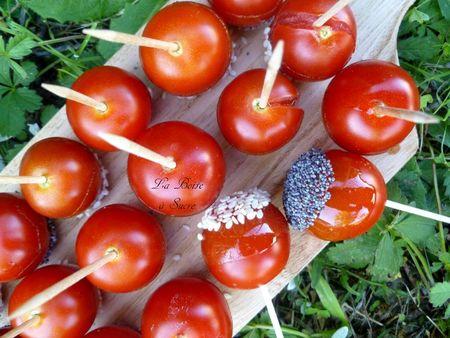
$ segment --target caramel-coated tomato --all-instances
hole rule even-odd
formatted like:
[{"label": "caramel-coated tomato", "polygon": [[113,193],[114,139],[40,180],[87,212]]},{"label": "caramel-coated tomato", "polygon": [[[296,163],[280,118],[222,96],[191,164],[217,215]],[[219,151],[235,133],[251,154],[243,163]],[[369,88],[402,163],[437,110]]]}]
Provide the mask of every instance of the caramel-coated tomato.
[{"label": "caramel-coated tomato", "polygon": [[142,332],[143,338],[158,338],[177,337],[200,338],[212,337],[217,338],[232,338],[232,321],[227,302],[223,295],[212,283],[198,278],[185,277],[172,280],[158,288],[150,297],[144,310],[142,321]]},{"label": "caramel-coated tomato", "polygon": [[107,326],[109,327],[105,327],[99,328],[90,332],[86,335],[83,337],[88,338],[139,338],[141,337],[139,333],[131,329],[125,327],[113,326]]},{"label": "caramel-coated tomato", "polygon": [[269,99],[269,106],[264,109],[259,108],[257,102],[260,97],[266,71],[262,69],[256,69],[245,72],[233,80],[224,90],[219,101],[217,112],[218,123],[224,136],[230,144],[241,151],[252,154],[263,154],[273,152],[288,143],[295,135],[300,127],[303,117],[303,109],[293,106],[299,97],[297,89],[288,78],[279,73]]},{"label": "caramel-coated tomato", "polygon": [[384,152],[398,144],[414,129],[414,123],[388,116],[378,117],[373,110],[376,106],[386,106],[411,110],[418,110],[420,106],[420,95],[414,80],[407,72],[398,66],[389,62],[374,60],[367,60],[350,65],[343,70],[333,79],[325,93],[322,109],[325,127],[332,138],[339,146],[351,152],[363,154],[375,154]]},{"label": "caramel-coated tomato", "polygon": [[117,150],[98,136],[100,132],[105,132],[126,137],[133,140],[147,127],[151,117],[151,98],[148,88],[136,76],[119,68],[111,66],[100,66],[91,69],[82,74],[71,88],[107,105],[107,110],[103,112],[71,100],[67,100],[66,108],[68,119],[76,135],[90,147],[104,151],[112,151]]},{"label": "caramel-coated tomato", "polygon": [[[86,280],[82,280],[43,305],[39,309],[38,315],[40,319],[37,325],[27,329],[19,336],[25,338],[68,338],[81,337],[86,333],[93,323],[96,316],[98,304],[98,291]],[[75,272],[76,268],[60,265],[50,265],[39,269],[29,275],[18,284],[11,296],[8,310],[10,314],[26,301],[32,297]],[[30,318],[30,314],[11,321],[14,328]]]},{"label": "caramel-coated tomato", "polygon": [[126,205],[117,204],[107,206],[95,212],[82,227],[76,240],[76,252],[78,264],[83,267],[93,263],[104,256],[110,250],[114,249],[118,253],[118,257],[87,277],[93,284],[103,290],[111,292],[128,292],[136,290],[145,286],[157,276],[163,265],[165,257],[165,239],[160,225],[154,216],[137,209]]},{"label": "caramel-coated tomato", "polygon": [[146,74],[153,83],[164,90],[175,95],[188,96],[196,95],[205,91],[217,83],[222,77],[230,64],[232,51],[231,39],[224,23],[212,9],[204,5],[188,1],[182,1],[170,5],[162,9],[149,21],[143,32],[143,36],[160,40],[178,43],[179,47],[178,51],[174,53],[147,47],[140,47],[141,63]]},{"label": "caramel-coated tomato", "polygon": [[221,148],[214,138],[201,129],[185,122],[171,121],[158,124],[150,128],[135,141],[139,144],[164,156],[173,158],[177,167],[173,169],[164,168],[160,165],[133,155],[129,155],[128,166],[128,175],[131,186],[141,201],[153,210],[162,214],[177,216],[186,216],[198,213],[210,206],[216,199],[222,188],[225,177],[225,162]]},{"label": "caramel-coated tomato", "polygon": [[30,273],[42,262],[49,246],[49,233],[46,219],[42,216],[38,214],[22,199],[10,194],[4,193],[0,193],[0,282],[4,283],[12,280],[21,278]]},{"label": "caramel-coated tomato", "polygon": [[313,27],[314,22],[337,2],[336,0],[287,0],[278,11],[271,28],[270,39],[274,47],[280,39],[285,41],[285,47],[282,70],[297,80],[306,81],[319,81],[332,77],[346,65],[355,50],[357,33],[356,24],[352,11],[349,7],[344,8],[321,27]]},{"label": "caramel-coated tomato", "polygon": [[284,216],[273,204],[269,204],[263,210],[263,218],[250,220],[246,220],[244,224],[233,225],[229,230],[223,224],[218,231],[203,231],[202,250],[204,259],[210,271],[219,282],[231,288],[246,289],[253,289],[266,284],[278,275],[284,268],[289,258],[290,246],[290,237],[288,224]]},{"label": "caramel-coated tomato", "polygon": [[222,18],[228,24],[242,27],[255,26],[272,17],[282,2],[282,0],[209,0],[213,8]]},{"label": "caramel-coated tomato", "polygon": [[22,185],[21,189],[24,197],[32,208],[40,214],[50,218],[68,218],[81,213],[91,206],[101,189],[102,184],[100,164],[93,153],[85,146],[75,141],[64,138],[55,137],[42,140],[31,146],[23,157],[20,168],[20,176],[43,176],[47,178],[47,182],[43,184],[34,184]]},{"label": "caramel-coated tomato", "polygon": [[331,184],[329,190],[331,197],[327,202],[324,208],[320,213],[314,224],[309,230],[316,236],[322,239],[332,241],[340,241],[350,239],[358,236],[369,230],[378,220],[381,216],[383,212],[387,197],[386,186],[383,177],[376,166],[362,156],[338,150],[331,150],[326,153],[327,158],[330,160],[334,173],[335,182]]}]

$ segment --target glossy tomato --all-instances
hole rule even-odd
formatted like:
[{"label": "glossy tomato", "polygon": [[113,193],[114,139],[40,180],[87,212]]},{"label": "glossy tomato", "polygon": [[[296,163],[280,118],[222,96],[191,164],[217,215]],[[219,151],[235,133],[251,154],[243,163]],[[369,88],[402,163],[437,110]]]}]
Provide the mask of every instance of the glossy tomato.
[{"label": "glossy tomato", "polygon": [[209,0],[213,8],[222,18],[225,22],[232,25],[245,27],[248,26],[255,26],[272,17],[282,2],[282,0]]},{"label": "glossy tomato", "polygon": [[362,156],[338,150],[331,150],[326,153],[327,158],[330,160],[334,173],[335,182],[331,184],[329,190],[331,197],[326,204],[324,208],[320,213],[318,218],[309,230],[316,236],[322,239],[330,241],[341,241],[356,237],[366,232],[376,223],[383,213],[387,197],[386,186],[383,177],[374,164],[373,164]]},{"label": "glossy tomato", "polygon": [[125,327],[111,326],[107,326],[109,327],[105,327],[99,328],[90,332],[83,337],[87,338],[139,338],[141,337],[139,333],[131,329]]},{"label": "glossy tomato", "polygon": [[263,210],[263,217],[246,220],[244,224],[233,225],[229,230],[223,224],[218,231],[210,231],[206,230],[203,232],[202,251],[204,259],[210,271],[218,281],[231,288],[248,289],[253,289],[266,284],[278,275],[284,268],[289,258],[290,246],[290,237],[288,224],[284,216],[273,204],[269,204]]},{"label": "glossy tomato", "polygon": [[10,194],[0,193],[0,282],[7,282],[12,280],[21,278],[30,273],[41,263],[49,247],[49,233],[46,219],[42,216],[38,214],[22,199]]},{"label": "glossy tomato", "polygon": [[196,214],[210,206],[215,200],[221,191],[225,177],[225,162],[221,148],[214,138],[204,131],[188,123],[175,121],[170,121],[153,126],[136,139],[139,144],[164,156],[173,158],[176,163],[176,169],[166,169],[160,165],[130,154],[128,162],[128,175],[131,186],[141,201],[154,211],[167,215],[178,216],[186,216]]},{"label": "glossy tomato", "polygon": [[178,337],[201,338],[209,337],[220,338],[232,338],[232,322],[231,315],[226,300],[220,291],[211,283],[202,279],[185,277],[172,280],[157,289],[149,299],[143,313],[142,324],[142,332],[143,338],[157,338]]},{"label": "glossy tomato", "polygon": [[212,9],[204,5],[188,1],[182,1],[169,5],[158,12],[150,21],[144,29],[143,36],[166,41],[179,43],[179,52],[172,53],[162,50],[144,47],[140,47],[140,55],[143,68],[149,79],[160,88],[175,95],[188,96],[196,95],[205,91],[218,82],[224,74],[230,64],[232,48],[231,39],[224,23]]},{"label": "glossy tomato", "polygon": [[373,109],[378,106],[386,106],[411,110],[418,110],[420,106],[420,96],[415,82],[407,72],[398,66],[389,62],[374,60],[367,60],[350,65],[339,73],[330,84],[325,94],[323,104],[323,115],[324,123],[329,134],[338,145],[349,151],[362,154],[377,154],[388,150],[401,142],[414,129],[414,123],[387,116],[380,117],[375,114]]},{"label": "glossy tomato", "polygon": [[346,7],[321,27],[313,27],[314,22],[337,2],[336,0],[287,0],[278,11],[271,28],[270,39],[273,46],[280,40],[284,40],[285,46],[282,70],[297,80],[306,81],[320,81],[331,77],[341,70],[350,59],[355,49],[357,32],[355,19],[350,8]]},{"label": "glossy tomato", "polygon": [[76,135],[90,147],[104,151],[112,151],[117,150],[98,136],[99,132],[106,132],[132,139],[136,138],[147,126],[151,117],[151,97],[148,88],[134,75],[116,67],[110,66],[100,66],[91,69],[82,74],[71,88],[107,105],[107,110],[103,112],[71,100],[67,100],[66,108],[68,119]]},{"label": "glossy tomato", "polygon": [[43,184],[30,184],[21,186],[23,195],[31,207],[40,214],[50,218],[65,218],[74,216],[83,212],[92,204],[101,189],[102,182],[100,165],[94,154],[85,146],[75,141],[64,138],[55,137],[42,140],[31,146],[23,157],[20,168],[20,176],[46,176],[47,182]]},{"label": "glossy tomato", "polygon": [[160,225],[154,217],[138,209],[125,205],[116,204],[107,206],[95,212],[82,227],[76,240],[76,252],[78,264],[83,267],[93,263],[104,256],[108,251],[113,249],[117,251],[119,257],[87,277],[92,283],[103,290],[111,292],[130,292],[143,287],[152,281],[159,273],[164,263],[165,255],[165,239]]},{"label": "glossy tomato", "polygon": [[[37,325],[26,330],[20,336],[24,338],[71,338],[83,336],[88,330],[93,323],[97,312],[98,302],[98,292],[87,280],[82,280],[43,305],[39,309],[37,314],[40,319]],[[75,272],[74,268],[61,265],[49,265],[37,270],[23,279],[16,287],[11,296],[8,310],[10,314],[26,301],[38,293],[46,289],[57,282]],[[14,328],[30,318],[30,314],[11,321]]]},{"label": "glossy tomato", "polygon": [[220,98],[217,111],[218,123],[223,134],[229,143],[241,151],[252,154],[263,154],[275,151],[289,142],[295,135],[300,127],[303,117],[303,110],[294,106],[299,96],[297,89],[288,78],[280,74],[277,78],[269,99],[269,106],[264,109],[259,109],[257,101],[260,97],[266,71],[262,69],[256,69],[245,72],[233,80],[225,89]]}]

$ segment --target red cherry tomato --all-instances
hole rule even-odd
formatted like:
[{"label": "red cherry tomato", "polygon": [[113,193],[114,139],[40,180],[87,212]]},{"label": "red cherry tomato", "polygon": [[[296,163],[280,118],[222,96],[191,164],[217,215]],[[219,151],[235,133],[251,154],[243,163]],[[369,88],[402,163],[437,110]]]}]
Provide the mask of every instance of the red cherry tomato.
[{"label": "red cherry tomato", "polygon": [[160,225],[154,217],[138,209],[125,205],[116,204],[107,206],[95,212],[84,225],[80,231],[76,243],[76,252],[78,264],[82,267],[93,263],[104,256],[108,250],[116,249],[119,257],[87,277],[92,283],[101,289],[111,292],[130,292],[143,287],[152,281],[159,273],[163,265],[165,257],[165,239]]},{"label": "red cherry tomato", "polygon": [[420,95],[414,81],[408,73],[398,66],[388,62],[375,60],[369,60],[352,64],[339,73],[330,84],[325,94],[323,104],[323,115],[324,123],[329,134],[338,145],[349,151],[362,154],[375,154],[384,152],[401,142],[414,129],[414,123],[391,117],[379,117],[374,114],[373,108],[380,105],[411,110],[418,110],[420,106]]},{"label": "red cherry tomato", "polygon": [[73,89],[90,97],[106,104],[108,108],[106,113],[68,99],[66,109],[69,121],[76,135],[90,147],[104,151],[112,151],[117,150],[98,136],[99,132],[106,132],[132,139],[136,138],[147,126],[151,117],[151,96],[146,86],[134,75],[116,67],[108,66],[100,66],[87,71],[78,78],[73,85]]},{"label": "red cherry tomato", "polygon": [[137,139],[138,143],[164,156],[172,157],[177,164],[175,169],[168,170],[159,165],[138,157],[130,155],[128,162],[128,175],[131,186],[141,201],[154,211],[167,215],[178,216],[186,216],[196,214],[210,206],[216,199],[222,188],[225,177],[225,162],[221,148],[213,137],[199,128],[185,122],[171,121],[158,124],[150,128]]},{"label": "red cherry tomato", "polygon": [[268,283],[282,271],[288,261],[290,249],[290,237],[288,224],[284,216],[272,203],[263,209],[264,216],[260,219],[246,220],[244,224],[235,225],[228,229],[224,226],[220,227],[219,231],[203,231],[202,252],[207,266],[216,279],[228,287],[243,289],[253,289]]},{"label": "red cherry tomato", "polygon": [[233,80],[224,90],[219,101],[217,113],[218,123],[223,134],[229,143],[241,151],[252,154],[263,154],[273,152],[288,143],[295,135],[300,127],[303,117],[303,110],[294,106],[299,96],[297,89],[284,75],[278,75],[269,100],[269,106],[264,109],[258,108],[256,100],[260,97],[266,71],[262,69],[256,69],[245,72]]},{"label": "red cherry tomato", "polygon": [[220,291],[210,282],[196,278],[177,278],[165,284],[156,290],[149,299],[143,313],[142,324],[142,332],[143,338],[159,338],[178,337],[201,338],[209,337],[220,338],[232,338],[232,321],[230,312],[226,300]]},{"label": "red cherry tomato", "polygon": [[232,47],[230,37],[225,25],[216,13],[205,5],[187,1],[182,1],[169,5],[158,12],[150,21],[144,29],[143,36],[170,42],[176,42],[180,45],[179,54],[141,46],[140,51],[141,62],[144,70],[150,80],[159,87],[168,92],[176,95],[187,96],[196,95],[205,91],[217,83],[222,77],[230,64]]},{"label": "red cherry tomato", "polygon": [[209,0],[213,8],[222,18],[225,22],[231,25],[246,27],[249,26],[255,26],[272,17],[282,2],[282,0]]},{"label": "red cherry tomato", "polygon": [[337,2],[336,0],[287,0],[281,7],[276,16],[272,25],[270,39],[273,46],[280,40],[284,40],[285,47],[282,70],[297,80],[306,81],[320,81],[331,77],[341,70],[350,59],[356,47],[356,23],[351,10],[348,6],[342,10],[320,28],[313,27],[314,22]]},{"label": "red cherry tomato", "polygon": [[20,176],[45,176],[48,181],[44,184],[30,184],[21,186],[23,195],[31,207],[40,214],[50,218],[65,218],[74,216],[83,212],[92,204],[101,189],[102,182],[100,165],[93,153],[85,146],[75,141],[63,138],[55,137],[42,140],[31,146],[22,159],[20,170]]},{"label": "red cherry tomato", "polygon": [[[94,321],[97,312],[98,302],[98,292],[87,280],[82,280],[40,307],[38,315],[41,319],[36,326],[25,330],[26,331],[19,336],[25,338],[71,338],[83,336],[88,330]],[[9,312],[10,314],[21,305],[35,295],[76,271],[74,268],[60,265],[49,265],[37,270],[23,279],[16,287],[11,296],[9,303]],[[13,327],[16,327],[31,317],[27,315],[12,321]]]},{"label": "red cherry tomato", "polygon": [[99,328],[90,332],[86,335],[83,337],[88,338],[141,338],[140,334],[133,330],[128,328],[115,326],[108,326],[110,327],[105,327]]},{"label": "red cherry tomato", "polygon": [[322,239],[330,241],[340,241],[350,239],[358,236],[369,230],[378,220],[381,216],[383,212],[387,197],[386,186],[383,177],[374,164],[373,164],[362,156],[338,150],[331,150],[325,154],[330,161],[334,172],[335,182],[331,184],[329,190],[331,197],[319,215],[313,226],[309,229],[314,235]]},{"label": "red cherry tomato", "polygon": [[22,199],[6,193],[0,193],[0,282],[6,282],[24,277],[33,271],[42,261],[49,247],[49,233],[46,219],[32,210],[28,204]]}]

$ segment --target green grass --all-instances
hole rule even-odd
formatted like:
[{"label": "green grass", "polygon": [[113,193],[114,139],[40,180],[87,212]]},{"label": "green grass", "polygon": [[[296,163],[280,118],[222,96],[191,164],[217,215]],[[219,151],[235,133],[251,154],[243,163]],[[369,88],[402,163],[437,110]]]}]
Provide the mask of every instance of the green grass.
[{"label": "green grass", "polygon": [[[346,330],[355,336],[368,337],[450,337],[450,254],[448,250],[448,226],[409,215],[387,211],[375,227],[367,234],[357,239],[331,245],[274,300],[287,337],[343,337]],[[133,33],[163,4],[165,0],[149,1],[114,0],[104,1],[88,0],[93,6],[80,9],[76,0],[0,0],[0,163],[0,167],[12,159],[38,128],[44,125],[64,102],[39,89],[43,81],[69,85],[85,70],[104,63],[117,49],[117,45],[95,42],[80,33],[83,27],[107,27]],[[442,124],[419,128],[420,142],[419,152],[389,184],[390,199],[450,215],[450,0],[419,0],[407,14],[399,32],[399,52],[402,66],[412,74],[420,88],[422,109],[443,119]],[[263,311],[239,335],[246,338],[274,337],[267,314]],[[66,22],[69,11],[71,22]]]}]

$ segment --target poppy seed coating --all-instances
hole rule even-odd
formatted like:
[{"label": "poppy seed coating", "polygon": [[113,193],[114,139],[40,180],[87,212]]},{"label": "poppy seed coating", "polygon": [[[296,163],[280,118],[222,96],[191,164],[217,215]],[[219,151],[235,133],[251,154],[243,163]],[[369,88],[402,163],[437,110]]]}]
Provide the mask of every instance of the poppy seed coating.
[{"label": "poppy seed coating", "polygon": [[293,228],[303,231],[312,226],[327,202],[330,198],[329,187],[334,181],[334,175],[332,165],[322,150],[314,148],[300,156],[298,160],[294,163],[288,172],[284,185],[283,202],[286,216],[289,223]]}]

